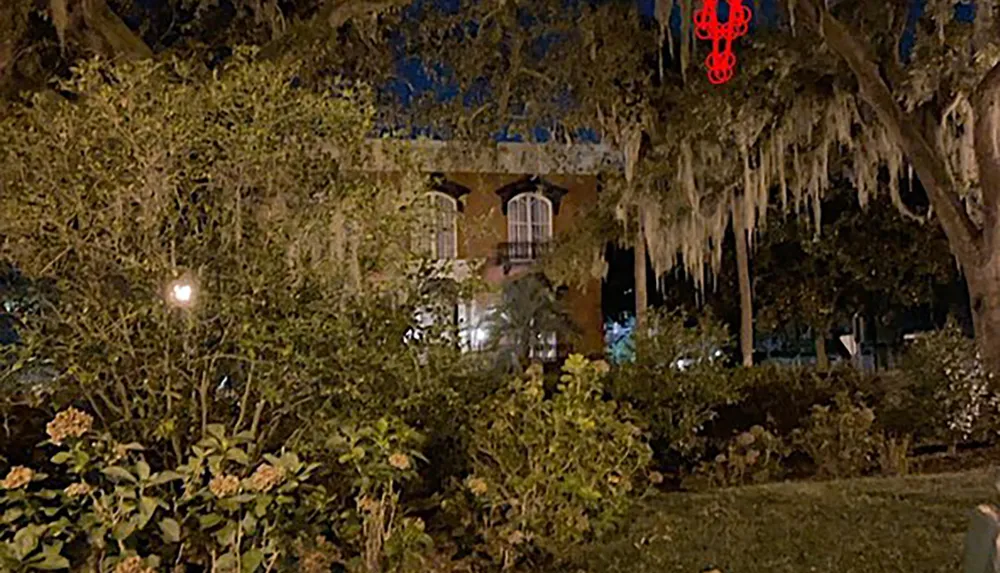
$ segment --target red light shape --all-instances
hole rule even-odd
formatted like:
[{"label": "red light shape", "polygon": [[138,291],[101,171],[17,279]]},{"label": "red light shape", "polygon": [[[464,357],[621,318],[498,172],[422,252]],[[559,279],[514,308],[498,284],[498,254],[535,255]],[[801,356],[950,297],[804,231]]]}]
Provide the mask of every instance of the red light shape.
[{"label": "red light shape", "polygon": [[736,58],[732,50],[732,44],[735,39],[746,34],[752,15],[750,8],[743,4],[743,0],[729,0],[730,14],[727,22],[723,24],[718,21],[718,0],[703,0],[702,7],[694,13],[695,33],[696,38],[712,42],[712,51],[704,62],[708,70],[708,77],[711,83],[718,85],[729,81],[733,76]]}]

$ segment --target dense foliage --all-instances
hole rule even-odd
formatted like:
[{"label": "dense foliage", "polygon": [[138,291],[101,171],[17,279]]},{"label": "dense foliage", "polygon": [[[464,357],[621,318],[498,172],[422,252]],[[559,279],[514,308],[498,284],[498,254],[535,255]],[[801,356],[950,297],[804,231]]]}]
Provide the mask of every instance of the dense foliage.
[{"label": "dense foliage", "polygon": [[722,360],[722,349],[727,345],[728,337],[721,326],[706,316],[697,321],[694,327],[686,327],[684,315],[657,312],[650,315],[647,328],[635,334],[635,361],[624,363],[617,369],[609,385],[610,393],[618,400],[631,403],[648,426],[654,443],[662,454],[669,451],[689,460],[698,458],[703,452],[705,444],[700,432],[706,424],[716,417],[721,407],[733,401],[737,396],[730,374]]},{"label": "dense foliage", "polygon": [[605,534],[619,525],[634,496],[645,489],[651,453],[625,404],[604,401],[602,380],[609,370],[606,362],[589,362],[577,354],[567,360],[557,386],[548,397],[539,367],[532,368],[523,379],[517,379],[482,405],[480,414],[472,427],[472,473],[464,482],[473,508],[471,525],[481,537],[484,549],[506,566],[515,561],[518,555],[530,555],[540,549],[545,553],[567,558],[581,542]]},{"label": "dense foliage", "polygon": [[[455,295],[439,292],[437,274],[419,265],[404,240],[423,184],[408,172],[395,185],[352,174],[345,166],[375,123],[368,90],[346,81],[320,83],[305,70],[269,63],[242,49],[222,67],[169,58],[118,65],[87,59],[56,92],[38,93],[4,110],[0,131],[0,256],[13,264],[4,268],[3,313],[13,343],[0,346],[0,407],[5,418],[0,487],[0,560],[13,571],[84,564],[123,573],[182,563],[220,570],[329,569],[335,562],[354,572],[425,570],[458,554],[486,569],[547,566],[620,524],[632,500],[665,477],[647,467],[654,455],[661,470],[729,485],[778,479],[796,471],[795,455],[824,477],[904,470],[911,435],[923,442],[988,437],[996,401],[968,341],[947,333],[945,345],[918,346],[903,382],[844,370],[730,369],[717,359],[728,340],[711,320],[654,315],[636,339],[636,361],[615,369],[573,355],[556,385],[548,385],[535,367],[524,377],[497,376],[480,356],[460,353],[451,327],[416,325],[416,309],[447,312]],[[497,328],[523,364],[539,334],[561,326],[564,315],[550,289],[512,282],[510,307],[532,316],[505,315]],[[700,240],[721,227],[729,190],[706,197],[705,210],[714,222],[679,238],[664,231],[653,251],[661,262],[684,250],[701,264]],[[620,44],[606,50],[577,51],[571,42],[556,49],[581,61],[582,74],[642,57]],[[634,24],[613,5],[582,8],[609,38]],[[495,44],[519,21],[516,6],[502,4],[482,40]],[[501,92],[499,116],[532,94],[508,83]],[[535,78],[541,71],[500,54],[497,67]],[[602,74],[591,88],[630,91]],[[661,93],[666,101],[689,104],[690,92]],[[911,411],[931,412],[932,428],[923,430]],[[662,191],[660,173],[647,179],[646,195]],[[665,208],[648,212],[649,222],[671,220]],[[612,132],[635,117],[607,117]],[[625,186],[616,198],[645,205]]]}]

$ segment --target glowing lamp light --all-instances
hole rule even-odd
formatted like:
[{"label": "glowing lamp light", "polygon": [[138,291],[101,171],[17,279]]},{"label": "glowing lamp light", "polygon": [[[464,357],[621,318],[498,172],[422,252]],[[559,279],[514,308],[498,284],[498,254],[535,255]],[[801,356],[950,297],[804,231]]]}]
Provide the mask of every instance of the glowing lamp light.
[{"label": "glowing lamp light", "polygon": [[189,308],[194,304],[197,289],[193,281],[189,278],[183,277],[172,282],[168,285],[167,292],[167,300],[173,306],[181,308]]},{"label": "glowing lamp light", "polygon": [[724,24],[719,21],[718,8],[719,0],[703,0],[702,7],[694,13],[695,36],[700,40],[712,42],[712,49],[705,61],[709,80],[712,84],[719,85],[727,82],[733,77],[736,61],[732,48],[733,41],[747,33],[752,14],[750,8],[743,4],[743,0],[728,0],[729,17]]}]

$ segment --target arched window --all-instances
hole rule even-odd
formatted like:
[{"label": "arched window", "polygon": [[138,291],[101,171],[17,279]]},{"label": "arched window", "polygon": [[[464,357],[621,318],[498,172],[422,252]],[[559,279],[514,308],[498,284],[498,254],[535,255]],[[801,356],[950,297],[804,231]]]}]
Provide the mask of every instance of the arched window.
[{"label": "arched window", "polygon": [[552,204],[549,199],[535,193],[523,193],[511,199],[508,205],[508,240],[510,244],[510,260],[533,260],[542,254],[542,249],[552,238]]},{"label": "arched window", "polygon": [[426,218],[419,237],[422,250],[435,260],[452,259],[457,259],[457,215],[458,207],[456,199],[439,192],[431,192],[426,195]]}]

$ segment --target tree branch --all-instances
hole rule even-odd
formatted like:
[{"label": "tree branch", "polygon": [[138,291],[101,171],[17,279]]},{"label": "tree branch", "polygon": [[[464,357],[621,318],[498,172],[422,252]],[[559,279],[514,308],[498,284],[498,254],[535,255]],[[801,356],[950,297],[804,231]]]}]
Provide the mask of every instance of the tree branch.
[{"label": "tree branch", "polygon": [[984,229],[984,252],[989,256],[997,256],[996,248],[1000,245],[1000,143],[997,130],[1000,129],[1000,63],[997,63],[986,75],[973,92],[971,100],[975,121],[974,133],[975,153],[979,170],[979,180],[985,214]]},{"label": "tree branch", "polygon": [[260,59],[269,60],[283,56],[294,44],[307,43],[319,38],[325,33],[332,33],[354,18],[381,13],[395,8],[399,8],[409,5],[413,0],[327,0],[317,14],[308,21],[299,23],[294,26],[286,33],[263,46],[259,55]]},{"label": "tree branch", "polygon": [[869,47],[831,14],[818,0],[800,0],[797,4],[798,20],[819,30],[829,46],[843,58],[851,69],[859,85],[860,96],[874,109],[880,121],[908,157],[928,193],[932,205],[940,220],[951,245],[963,266],[970,269],[978,267],[982,259],[981,232],[969,216],[957,192],[957,184],[947,166],[946,160],[937,153],[921,131],[922,123],[909,116],[901,109],[879,72]]},{"label": "tree branch", "polygon": [[84,7],[84,20],[89,28],[98,35],[103,42],[112,49],[112,54],[141,59],[153,57],[153,53],[149,46],[125,24],[118,15],[113,12],[104,0],[86,0]]}]

